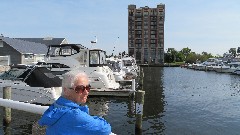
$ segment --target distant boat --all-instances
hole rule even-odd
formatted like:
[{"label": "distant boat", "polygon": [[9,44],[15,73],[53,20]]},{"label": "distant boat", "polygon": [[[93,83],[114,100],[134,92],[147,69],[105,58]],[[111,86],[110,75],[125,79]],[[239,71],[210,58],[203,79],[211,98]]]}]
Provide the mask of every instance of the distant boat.
[{"label": "distant boat", "polygon": [[240,75],[240,69],[238,69],[234,71],[233,70],[232,74],[239,75]]},{"label": "distant boat", "polygon": [[222,61],[216,58],[208,58],[207,60],[201,63],[195,64],[193,64],[193,68],[196,70],[213,70],[214,66],[215,66],[222,62]]},{"label": "distant boat", "polygon": [[126,75],[125,71],[122,70],[122,68],[121,59],[113,57],[108,57],[110,58],[106,58],[107,64],[109,68],[113,71],[113,76],[114,74],[115,79],[117,82],[124,81],[126,77]]},{"label": "distant boat", "polygon": [[138,75],[139,71],[139,67],[136,62],[136,59],[134,57],[126,55],[125,55],[121,58],[122,62],[122,70],[125,71],[126,75],[127,74],[126,76],[130,78],[128,79],[135,79]]}]

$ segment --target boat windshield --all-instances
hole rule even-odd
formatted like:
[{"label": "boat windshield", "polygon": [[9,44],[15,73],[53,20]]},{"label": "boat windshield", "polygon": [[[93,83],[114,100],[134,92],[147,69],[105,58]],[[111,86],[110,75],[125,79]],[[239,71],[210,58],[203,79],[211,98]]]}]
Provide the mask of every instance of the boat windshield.
[{"label": "boat windshield", "polygon": [[89,60],[90,66],[99,66],[106,65],[106,55],[105,51],[99,50],[92,50],[90,51],[89,52],[89,57],[90,55]]},{"label": "boat windshield", "polygon": [[123,65],[126,66],[132,66],[133,65],[133,61],[129,60],[123,60]]},{"label": "boat windshield", "polygon": [[98,51],[90,51],[90,64],[99,64],[99,59],[100,59]]},{"label": "boat windshield", "polygon": [[20,69],[16,68],[14,68],[10,69],[10,70],[6,72],[1,75],[0,74],[0,79],[16,79],[26,71],[26,69],[22,69],[18,68]]},{"label": "boat windshield", "polygon": [[70,47],[72,46],[51,46],[50,48],[49,46],[49,51],[47,55],[49,56],[53,56],[51,57],[56,56],[69,56],[74,54],[78,52]]},{"label": "boat windshield", "polygon": [[109,67],[111,69],[115,72],[120,72],[121,68],[121,63],[117,61],[108,61],[107,64]]}]

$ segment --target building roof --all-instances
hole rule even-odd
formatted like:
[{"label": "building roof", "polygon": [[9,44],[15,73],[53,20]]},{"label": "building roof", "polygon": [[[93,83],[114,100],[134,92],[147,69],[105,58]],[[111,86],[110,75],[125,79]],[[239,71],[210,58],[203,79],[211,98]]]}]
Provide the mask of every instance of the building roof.
[{"label": "building roof", "polygon": [[1,40],[5,42],[9,45],[15,49],[19,52],[23,54],[27,53],[40,54],[45,54],[47,53],[47,49],[48,49],[46,45],[39,43],[31,42],[18,39],[11,38],[5,37],[0,37]]},{"label": "building roof", "polygon": [[45,38],[15,38],[18,39],[23,40],[31,42],[39,43],[47,45],[47,46],[52,45],[58,45],[63,44],[63,41],[67,39],[63,38],[57,38],[47,37]]}]

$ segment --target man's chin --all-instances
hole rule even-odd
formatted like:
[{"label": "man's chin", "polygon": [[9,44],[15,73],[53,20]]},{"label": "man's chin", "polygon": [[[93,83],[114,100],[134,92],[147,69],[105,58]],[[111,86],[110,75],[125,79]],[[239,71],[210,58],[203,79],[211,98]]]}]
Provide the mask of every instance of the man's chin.
[{"label": "man's chin", "polygon": [[86,103],[87,99],[88,98],[84,98],[81,102],[82,103]]}]

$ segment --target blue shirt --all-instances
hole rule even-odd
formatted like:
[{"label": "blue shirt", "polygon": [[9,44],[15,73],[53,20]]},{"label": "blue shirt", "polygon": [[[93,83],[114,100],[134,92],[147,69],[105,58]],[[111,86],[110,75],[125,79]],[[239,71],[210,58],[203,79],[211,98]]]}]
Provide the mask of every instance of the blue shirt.
[{"label": "blue shirt", "polygon": [[44,113],[40,120],[38,121],[39,125],[43,126],[47,126],[46,133],[46,135],[109,135],[111,132],[111,128],[110,124],[103,119],[103,118],[95,116],[90,116],[89,114],[89,110],[88,106],[80,106],[77,104],[61,96],[57,99],[55,103],[50,106],[49,107]]}]

